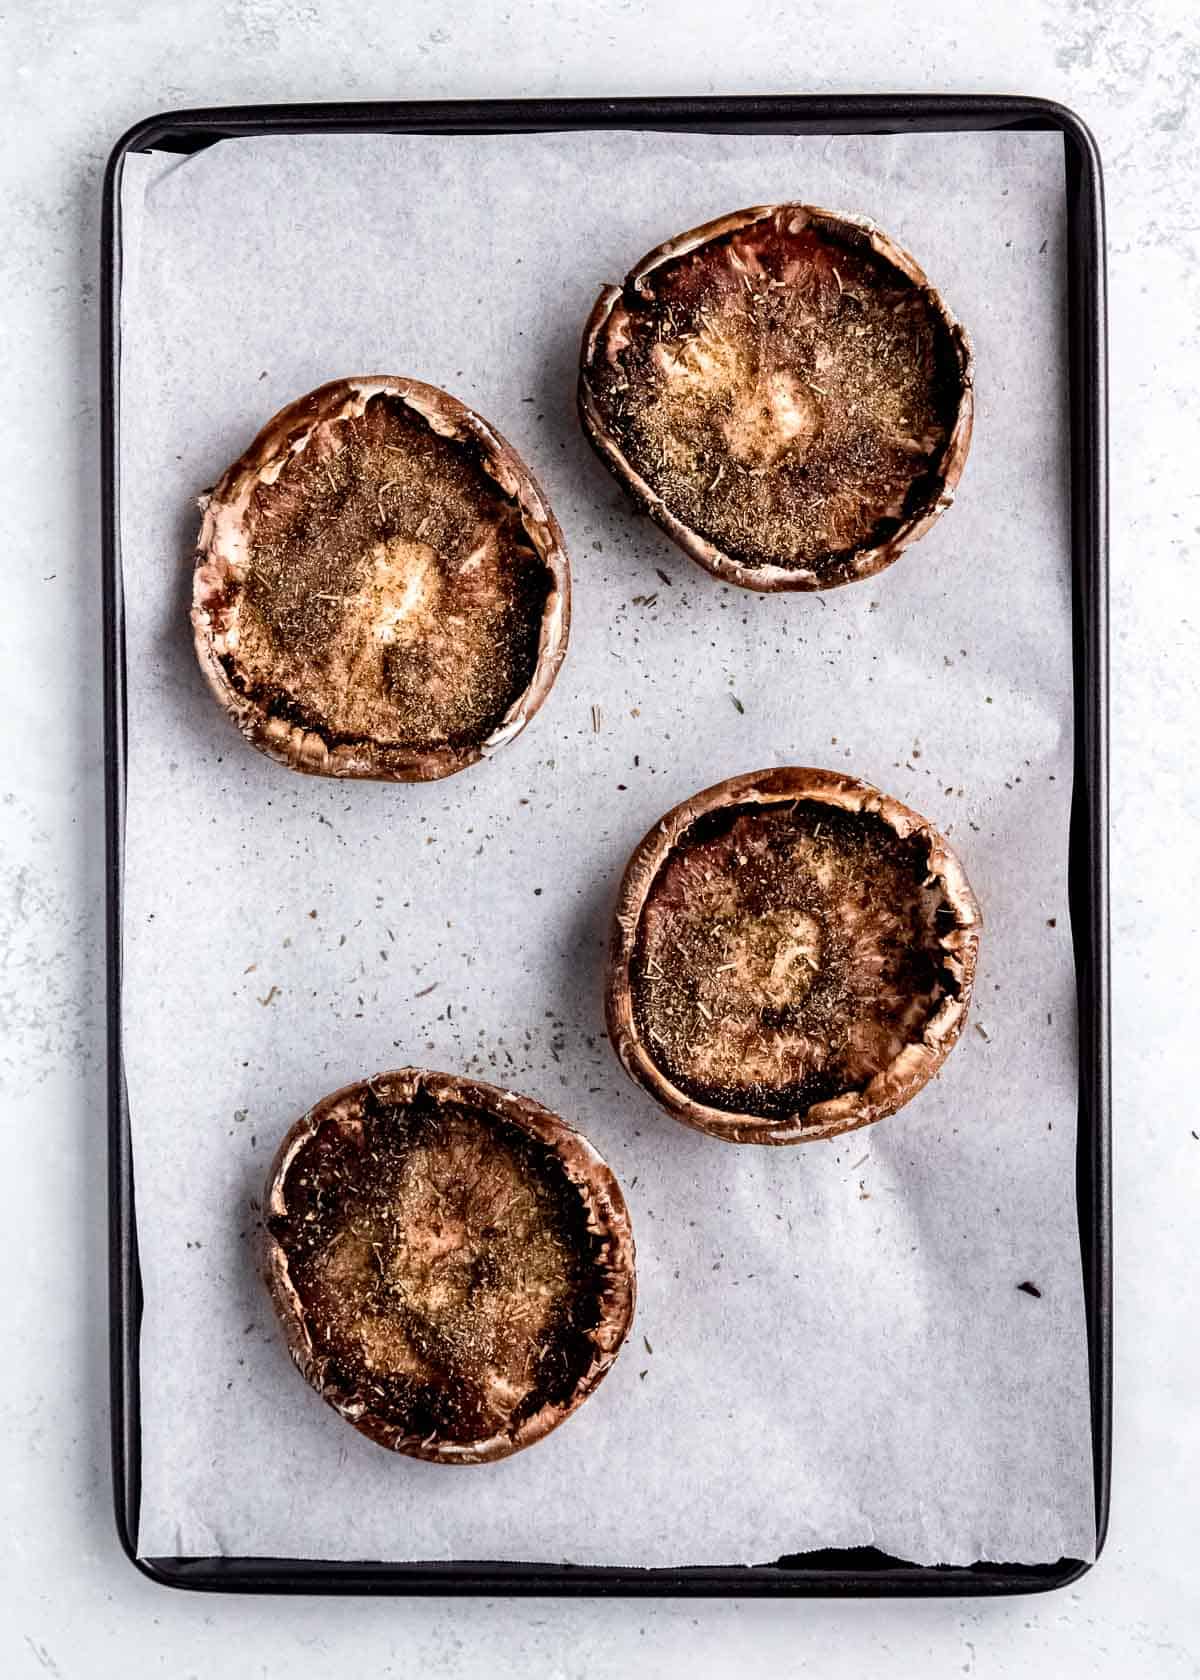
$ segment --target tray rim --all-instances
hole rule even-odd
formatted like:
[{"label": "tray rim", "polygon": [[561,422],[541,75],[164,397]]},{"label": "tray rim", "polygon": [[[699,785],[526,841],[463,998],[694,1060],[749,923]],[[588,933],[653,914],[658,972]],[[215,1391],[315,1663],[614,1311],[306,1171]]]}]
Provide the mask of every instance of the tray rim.
[{"label": "tray rim", "polygon": [[1080,1071],[1076,1182],[1088,1347],[1098,1560],[1106,1539],[1111,1471],[1112,1343],[1112,1247],[1108,779],[1108,474],[1106,286],[1102,165],[1094,136],[1074,110],[1048,99],[1000,95],[782,95],[538,98],[244,105],[167,110],[138,121],[114,144],[104,174],[101,231],[101,499],[106,885],[105,905],[109,1231],[110,1421],[115,1525],[122,1550],[141,1574],[162,1585],[196,1591],[350,1594],[721,1596],[993,1596],[1059,1589],[1079,1579],[1093,1563],[1068,1557],[1049,1564],[912,1565],[869,1547],[811,1552],[760,1566],[636,1568],[490,1562],[403,1564],[248,1557],[144,1557],[136,1545],[141,1482],[139,1337],[142,1307],[130,1126],[122,1063],[121,934],[126,733],[118,465],[119,436],[120,178],[130,151],[193,152],[224,138],[253,134],[358,132],[493,133],[603,128],[756,133],[922,133],[1029,128],[1063,134],[1066,175],[1069,411],[1070,415],[1074,771],[1069,833],[1068,891],[1076,967]]}]

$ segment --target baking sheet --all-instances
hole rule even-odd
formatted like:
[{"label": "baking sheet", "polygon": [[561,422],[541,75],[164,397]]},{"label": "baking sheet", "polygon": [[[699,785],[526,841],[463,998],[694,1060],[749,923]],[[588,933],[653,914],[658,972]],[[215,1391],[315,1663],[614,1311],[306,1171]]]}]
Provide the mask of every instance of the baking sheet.
[{"label": "baking sheet", "polygon": [[[1066,880],[1071,738],[1062,137],[1048,134],[809,138],[591,134],[504,137],[312,136],[229,140],[192,157],[129,156],[122,185],[121,498],[129,715],[124,1030],[143,1271],[141,1552],[405,1560],[453,1558],[642,1565],[757,1563],[814,1548],[871,1544],[915,1562],[1042,1562],[1094,1553],[1087,1358],[1074,1193],[1075,1027]],[[485,765],[429,787],[342,785],[294,776],[244,746],[210,700],[192,657],[186,617],[196,497],[282,402],[348,372],[402,372],[445,385],[496,423],[535,468],[565,529],[576,589],[571,649],[555,690],[524,736]],[[663,237],[737,206],[786,196],[870,214],[915,253],[973,333],[978,359],[976,436],[955,508],[884,575],[824,596],[757,597],[709,579],[631,508],[582,439],[572,413],[577,336],[597,289]],[[626,1189],[638,1241],[640,1312],[623,1357],[579,1415],[532,1450],[495,1466],[450,1470],[390,1456],[348,1429],[291,1368],[252,1265],[256,1202],[274,1144],[298,1113],[337,1084],[404,1062],[476,1072],[534,1096],[574,1120],[608,1157]],[[971,1027],[939,1079],[893,1120],[837,1140],[777,1151],[727,1146],[671,1122],[624,1078],[603,1036],[600,965],[612,900],[627,852],[660,813],[702,785],[774,762],[850,769],[926,812],[958,846],[988,918]]]}]

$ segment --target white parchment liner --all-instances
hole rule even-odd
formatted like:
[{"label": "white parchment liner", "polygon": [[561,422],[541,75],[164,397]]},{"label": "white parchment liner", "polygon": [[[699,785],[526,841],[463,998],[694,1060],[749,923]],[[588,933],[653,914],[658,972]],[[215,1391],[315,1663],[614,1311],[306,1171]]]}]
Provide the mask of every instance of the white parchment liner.
[{"label": "white parchment liner", "polygon": [[[664,1564],[758,1562],[820,1546],[872,1544],[917,1562],[1086,1558],[1094,1547],[1085,1339],[1073,1178],[1076,1098],[1073,981],[1066,894],[1071,728],[1062,144],[1053,134],[759,138],[617,134],[236,139],[192,157],[131,157],[122,189],[121,513],[130,691],[124,1027],[144,1278],[142,1552]],[[279,405],[332,376],[403,373],[446,386],[497,425],[541,477],[567,538],[576,589],[572,642],[558,686],[522,738],[476,769],[428,786],[347,785],[296,776],[245,747],[204,690],[186,621],[195,499]],[[912,251],[973,335],[977,357],[976,437],[954,508],[883,576],[822,596],[756,596],[718,585],[633,511],[583,440],[573,414],[578,334],[597,291],[664,237],[735,207],[784,197],[867,213]],[[632,1339],[603,1387],[563,1429],[514,1460],[458,1471],[396,1458],[350,1432],[292,1370],[252,1265],[253,1201],[281,1133],[317,1097],[350,1079],[407,1062],[476,1073],[534,1096],[581,1126],[621,1177],[638,1237],[640,1307]],[[627,852],[661,811],[720,777],[774,763],[822,765],[863,776],[932,817],[960,852],[987,918],[972,1025],[938,1080],[896,1118],[830,1143],[776,1150],[729,1147],[670,1121],[624,1078],[602,1032],[600,956]]]}]

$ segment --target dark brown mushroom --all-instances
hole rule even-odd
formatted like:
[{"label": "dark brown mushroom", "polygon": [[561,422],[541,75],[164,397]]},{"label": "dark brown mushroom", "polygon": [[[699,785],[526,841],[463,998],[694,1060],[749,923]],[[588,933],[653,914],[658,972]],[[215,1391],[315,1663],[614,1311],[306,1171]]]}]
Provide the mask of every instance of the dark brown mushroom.
[{"label": "dark brown mushroom", "polygon": [[913,258],[867,220],[794,203],[744,209],[665,242],[641,260],[620,287],[605,286],[584,329],[579,386],[581,422],[599,455],[640,504],[691,557],[723,580],[761,591],[823,589],[872,575],[888,565],[949,506],[967,455],[972,427],[972,358],[968,338]]},{"label": "dark brown mushroom", "polygon": [[730,1141],[781,1144],[827,1137],[876,1121],[904,1105],[937,1071],[961,1033],[969,1007],[982,919],[962,866],[944,839],[918,814],[861,781],[834,772],[786,767],[737,776],[693,796],[663,817],[636,848],[624,873],[613,929],[606,999],[609,1036],[627,1072],[672,1114],[694,1127]]},{"label": "dark brown mushroom", "polygon": [[622,1193],[610,1169],[583,1136],[535,1101],[478,1081],[406,1067],[328,1095],[291,1128],[272,1163],[264,1204],[264,1275],[295,1363],[316,1391],[359,1431],[391,1450],[442,1463],[479,1463],[504,1457],[540,1439],[579,1407],[612,1365],[631,1325],[636,1295],[633,1236]]},{"label": "dark brown mushroom", "polygon": [[416,781],[445,777],[486,756],[519,733],[545,699],[565,655],[569,623],[570,577],[561,531],[535,479],[510,445],[479,415],[440,389],[398,376],[337,380],[290,404],[273,418],[205,500],[194,575],[192,620],[198,661],[220,703],[251,744],[292,769],[331,776]]}]

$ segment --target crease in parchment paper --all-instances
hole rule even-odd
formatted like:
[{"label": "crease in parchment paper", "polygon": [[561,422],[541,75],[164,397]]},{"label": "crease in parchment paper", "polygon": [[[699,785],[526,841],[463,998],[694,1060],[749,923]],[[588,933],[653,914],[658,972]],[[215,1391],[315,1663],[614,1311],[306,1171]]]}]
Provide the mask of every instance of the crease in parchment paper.
[{"label": "crease in parchment paper", "polygon": [[[1042,134],[808,138],[587,133],[481,137],[330,136],[227,140],[161,175],[131,159],[125,184],[120,427],[129,736],[123,1013],[143,1278],[141,1551],[395,1560],[482,1559],[640,1565],[751,1562],[864,1543],[918,1563],[1088,1558],[1094,1546],[1086,1345],[1074,1192],[1075,1025],[1066,875],[1072,749],[1062,140]],[[572,643],[556,689],[520,739],[477,769],[430,786],[347,785],[292,775],[244,746],[203,688],[186,625],[196,498],[279,406],[322,381],[351,372],[405,373],[443,385],[484,413],[529,460],[563,525],[575,575]],[[822,596],[759,597],[717,584],[633,510],[581,437],[573,413],[578,334],[597,291],[663,238],[735,207],[789,197],[868,214],[913,251],[973,334],[978,360],[976,437],[954,508],[886,574]],[[339,1083],[406,1062],[474,1072],[541,1100],[583,1127],[625,1186],[638,1242],[639,1318],[614,1371],[575,1417],[532,1450],[493,1466],[453,1470],[391,1456],[351,1431],[292,1370],[254,1268],[257,1204],[270,1155],[292,1119]],[[987,918],[972,1023],[938,1079],[895,1118],[838,1140],[774,1151],[726,1146],[667,1119],[621,1074],[603,1033],[600,967],[616,885],[629,850],[665,809],[721,777],[777,762],[847,769],[911,803],[951,835]]]}]

